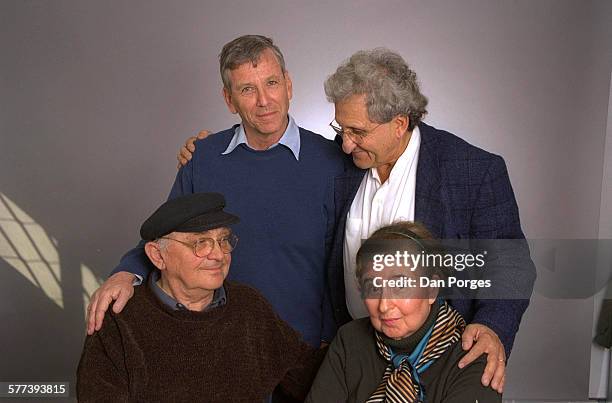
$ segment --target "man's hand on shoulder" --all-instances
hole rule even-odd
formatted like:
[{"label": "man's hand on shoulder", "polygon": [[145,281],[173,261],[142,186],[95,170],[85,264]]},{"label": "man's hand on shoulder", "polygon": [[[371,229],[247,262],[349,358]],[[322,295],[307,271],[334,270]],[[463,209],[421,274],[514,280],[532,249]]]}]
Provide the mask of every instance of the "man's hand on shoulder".
[{"label": "man's hand on shoulder", "polygon": [[92,335],[96,331],[100,330],[103,322],[104,316],[110,304],[115,300],[113,307],[113,311],[117,313],[121,312],[129,299],[133,296],[134,292],[133,282],[137,278],[133,273],[122,271],[114,274],[107,279],[93,294],[87,309],[87,331],[88,335]]},{"label": "man's hand on shoulder", "polygon": [[187,162],[191,160],[193,152],[195,151],[195,144],[194,144],[196,140],[203,139],[209,136],[212,132],[206,130],[202,130],[195,136],[189,137],[179,151],[177,158],[178,162],[177,167],[179,169],[183,166],[187,164]]},{"label": "man's hand on shoulder", "polygon": [[502,394],[505,381],[505,370],[506,360],[504,347],[496,333],[491,329],[484,325],[475,323],[467,325],[462,336],[462,346],[463,350],[470,351],[459,361],[459,367],[462,368],[472,362],[485,352],[487,355],[487,363],[481,381],[484,386],[490,386],[498,392]]}]

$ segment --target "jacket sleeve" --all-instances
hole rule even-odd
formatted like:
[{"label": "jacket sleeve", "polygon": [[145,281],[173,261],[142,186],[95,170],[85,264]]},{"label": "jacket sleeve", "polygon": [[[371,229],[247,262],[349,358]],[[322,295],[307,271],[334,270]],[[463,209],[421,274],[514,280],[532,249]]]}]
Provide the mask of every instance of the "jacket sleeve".
[{"label": "jacket sleeve", "polygon": [[518,208],[505,164],[501,157],[494,156],[488,168],[475,200],[471,219],[470,238],[484,240],[491,259],[487,259],[485,276],[494,283],[493,293],[475,301],[476,313],[471,322],[486,325],[496,332],[505,348],[506,356],[509,357],[522,316],[528,306],[536,276],[535,267],[530,257],[529,249],[521,229]]},{"label": "jacket sleeve", "polygon": [[107,315],[102,329],[93,335],[86,338],[82,354],[77,371],[77,397],[79,402],[105,402],[112,398],[113,402],[129,402],[128,375],[124,359],[124,353],[120,335],[117,325],[113,318]]}]

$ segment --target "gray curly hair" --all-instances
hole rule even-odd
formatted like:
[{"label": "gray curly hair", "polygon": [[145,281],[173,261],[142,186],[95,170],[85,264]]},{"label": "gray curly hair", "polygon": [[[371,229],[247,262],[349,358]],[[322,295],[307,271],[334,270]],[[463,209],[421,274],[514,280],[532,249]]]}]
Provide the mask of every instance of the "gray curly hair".
[{"label": "gray curly hair", "polygon": [[343,100],[353,95],[365,94],[368,116],[371,121],[378,123],[386,123],[398,115],[409,116],[409,130],[413,130],[427,112],[426,108],[428,100],[420,91],[416,75],[400,55],[386,48],[376,48],[371,50],[364,50],[356,52],[347,60],[342,63],[332,75],[328,77],[324,84],[325,91],[328,101],[335,103]]},{"label": "gray curly hair", "polygon": [[271,38],[260,35],[244,35],[235,39],[224,45],[219,55],[220,71],[225,88],[231,89],[231,83],[229,77],[229,71],[237,68],[241,65],[249,62],[253,65],[256,66],[260,56],[266,49],[270,49],[275,56],[281,68],[282,73],[286,72],[284,57],[278,46],[276,46]]}]

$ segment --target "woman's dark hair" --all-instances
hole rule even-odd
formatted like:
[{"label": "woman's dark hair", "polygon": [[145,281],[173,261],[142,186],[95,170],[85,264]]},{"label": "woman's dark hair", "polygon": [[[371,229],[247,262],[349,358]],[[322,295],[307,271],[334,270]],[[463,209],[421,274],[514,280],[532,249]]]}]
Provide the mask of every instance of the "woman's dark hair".
[{"label": "woman's dark hair", "polygon": [[[399,251],[408,251],[412,253],[437,254],[442,253],[441,246],[424,225],[416,222],[406,221],[402,221],[381,228],[374,232],[361,246],[356,257],[356,276],[360,284],[363,277],[372,267],[375,255],[392,255]],[[423,274],[430,278],[436,276],[439,278],[445,278],[441,268],[436,266],[430,267],[429,265]]]}]

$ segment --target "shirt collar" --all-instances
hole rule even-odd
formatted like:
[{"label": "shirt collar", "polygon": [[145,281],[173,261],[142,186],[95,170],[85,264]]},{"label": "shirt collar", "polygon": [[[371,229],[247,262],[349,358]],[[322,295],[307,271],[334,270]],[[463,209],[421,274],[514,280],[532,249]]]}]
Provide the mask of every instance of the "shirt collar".
[{"label": "shirt collar", "polygon": [[[289,115],[289,120],[287,128],[278,143],[272,145],[267,149],[271,149],[275,147],[279,144],[283,145],[290,149],[296,159],[299,160],[300,144],[300,136],[299,129],[293,118]],[[239,144],[244,144],[250,148],[252,148],[248,143],[245,131],[243,126],[241,123],[235,130],[234,135],[225,151],[221,154],[224,155],[231,153]]]},{"label": "shirt collar", "polygon": [[[418,152],[421,139],[419,127],[417,125],[412,131],[409,142],[404,151],[400,156],[394,165],[386,182],[390,182],[398,175],[405,170],[407,166],[409,166],[411,162]],[[369,173],[371,178],[375,180],[380,184],[381,182],[376,168],[370,168]]]},{"label": "shirt collar", "polygon": [[[154,270],[149,277],[149,286],[155,296],[165,305],[175,311],[184,310],[188,309],[184,305],[177,301],[166,293],[157,283],[161,276],[160,270]],[[213,296],[211,303],[203,311],[208,311],[220,306],[225,305],[227,300],[226,293],[223,285],[221,287],[215,290]]]}]

